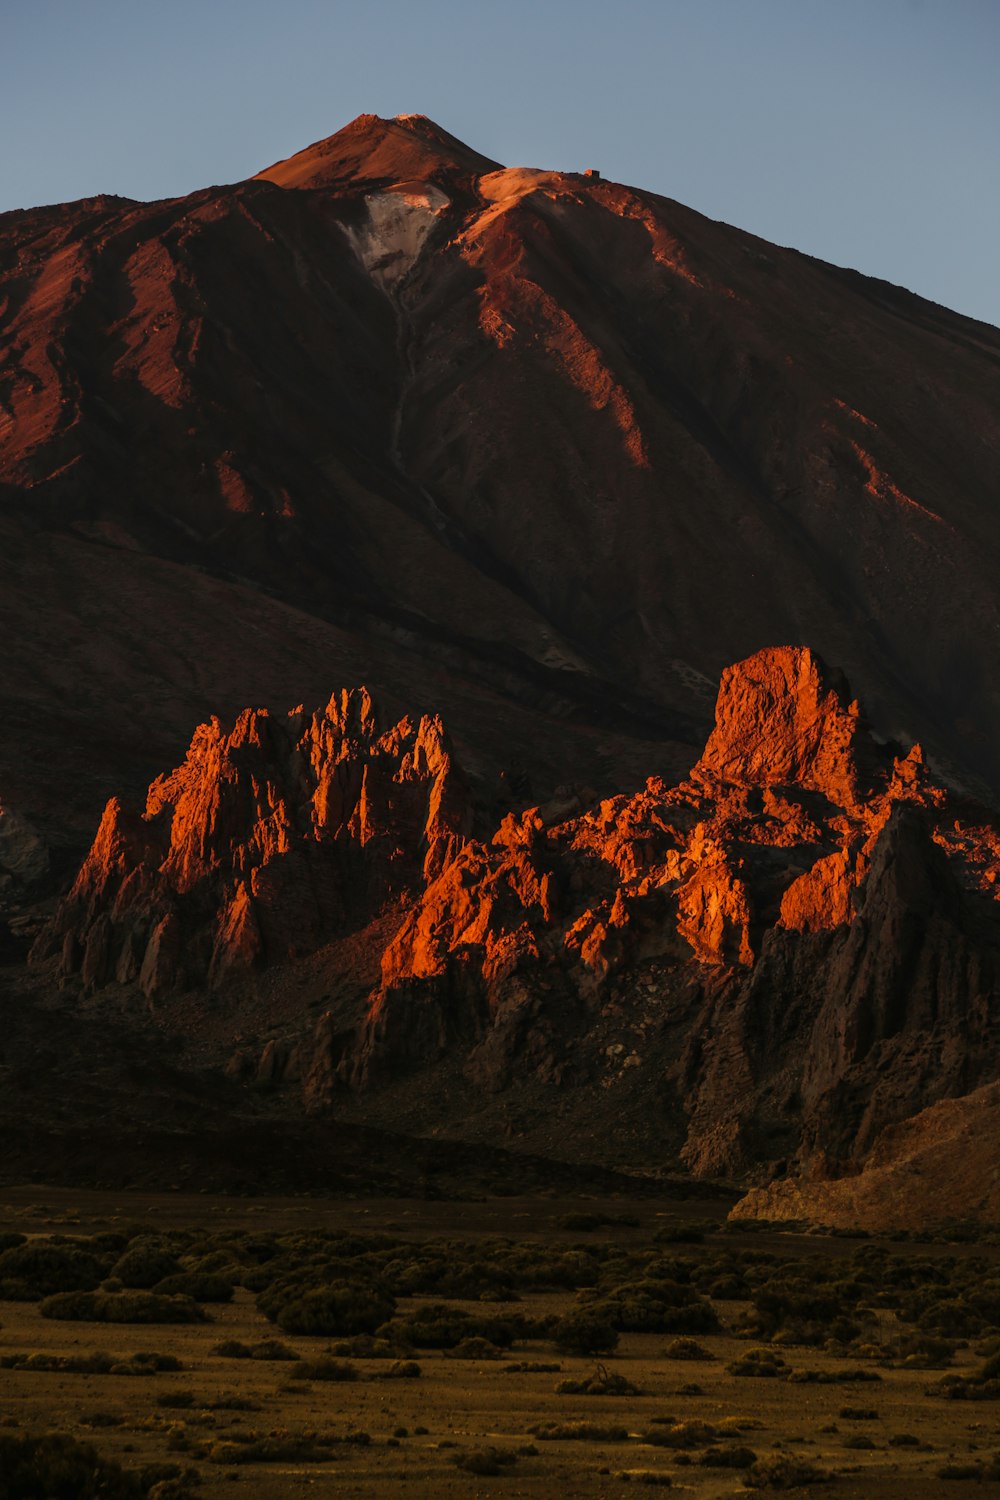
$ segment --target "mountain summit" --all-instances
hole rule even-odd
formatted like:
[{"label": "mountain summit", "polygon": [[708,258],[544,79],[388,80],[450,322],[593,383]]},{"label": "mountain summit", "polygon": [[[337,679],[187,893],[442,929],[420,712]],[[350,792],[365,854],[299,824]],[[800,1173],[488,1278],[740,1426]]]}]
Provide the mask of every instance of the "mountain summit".
[{"label": "mountain summit", "polygon": [[443,183],[471,178],[498,170],[501,165],[478,153],[421,114],[400,115],[387,120],[372,114],[362,114],[333,135],[256,174],[257,179],[270,181],[283,187],[341,189],[348,185],[381,185],[413,179]]}]

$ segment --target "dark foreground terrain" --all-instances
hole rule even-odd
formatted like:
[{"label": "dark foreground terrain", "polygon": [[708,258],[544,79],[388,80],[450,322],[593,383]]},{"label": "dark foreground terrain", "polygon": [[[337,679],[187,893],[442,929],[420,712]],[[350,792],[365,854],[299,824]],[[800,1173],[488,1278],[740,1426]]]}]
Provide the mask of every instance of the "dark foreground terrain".
[{"label": "dark foreground terrain", "polygon": [[[613,1496],[638,1483],[707,1498],[788,1489],[850,1497],[931,1497],[988,1493],[997,1482],[1000,1441],[1000,1236],[984,1230],[886,1238],[808,1233],[728,1222],[722,1199],[686,1206],[617,1198],[505,1198],[446,1204],[415,1200],[332,1201],[96,1193],[18,1187],[0,1195],[0,1454],[0,1494],[17,1496],[10,1477],[26,1457],[76,1475],[68,1493],[180,1500],[187,1496],[285,1496],[313,1486],[352,1496]],[[31,1441],[43,1432],[63,1435],[57,1459]],[[103,1462],[99,1491],[82,1476]]]}]

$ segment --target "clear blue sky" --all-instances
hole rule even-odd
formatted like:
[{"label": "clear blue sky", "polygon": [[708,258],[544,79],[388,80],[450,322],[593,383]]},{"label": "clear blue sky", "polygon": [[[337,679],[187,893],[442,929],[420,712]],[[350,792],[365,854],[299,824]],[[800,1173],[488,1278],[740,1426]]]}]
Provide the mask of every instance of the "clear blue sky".
[{"label": "clear blue sky", "polygon": [[609,177],[651,188],[767,238],[885,278],[977,317],[1000,325],[1000,0],[592,0],[151,0],[0,0],[0,210],[109,192],[150,199],[241,178],[339,128],[358,113],[421,112],[503,163],[570,168],[597,165]]}]

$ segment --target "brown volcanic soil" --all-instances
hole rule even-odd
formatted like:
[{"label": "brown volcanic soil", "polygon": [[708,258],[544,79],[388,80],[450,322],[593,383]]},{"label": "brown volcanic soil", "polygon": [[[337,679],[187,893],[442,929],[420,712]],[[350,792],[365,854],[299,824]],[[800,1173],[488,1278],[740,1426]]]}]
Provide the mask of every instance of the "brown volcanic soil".
[{"label": "brown volcanic soil", "polygon": [[8,649],[0,693],[0,788],[5,799],[50,830],[83,839],[110,789],[137,789],[180,754],[193,721],[251,703],[318,701],[334,683],[371,682],[384,696],[446,715],[467,767],[492,792],[501,768],[526,769],[537,799],[567,780],[609,791],[655,772],[680,773],[708,723],[712,686],[722,665],[774,640],[806,641],[843,666],[879,724],[920,736],[932,754],[997,785],[1000,706],[995,675],[1000,334],[896,289],[771,246],[656,195],[571,174],[503,171],[421,117],[365,117],[250,181],[152,205],[105,197],[0,217],[0,291],[7,350],[0,376],[3,607]]}]

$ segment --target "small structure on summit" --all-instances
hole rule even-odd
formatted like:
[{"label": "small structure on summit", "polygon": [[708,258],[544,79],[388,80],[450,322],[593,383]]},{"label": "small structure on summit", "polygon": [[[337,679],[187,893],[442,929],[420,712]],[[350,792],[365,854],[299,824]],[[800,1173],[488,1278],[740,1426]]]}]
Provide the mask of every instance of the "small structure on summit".
[{"label": "small structure on summit", "polygon": [[584,176],[590,179],[597,180],[601,180],[601,173],[599,169],[589,168],[584,170]]}]

